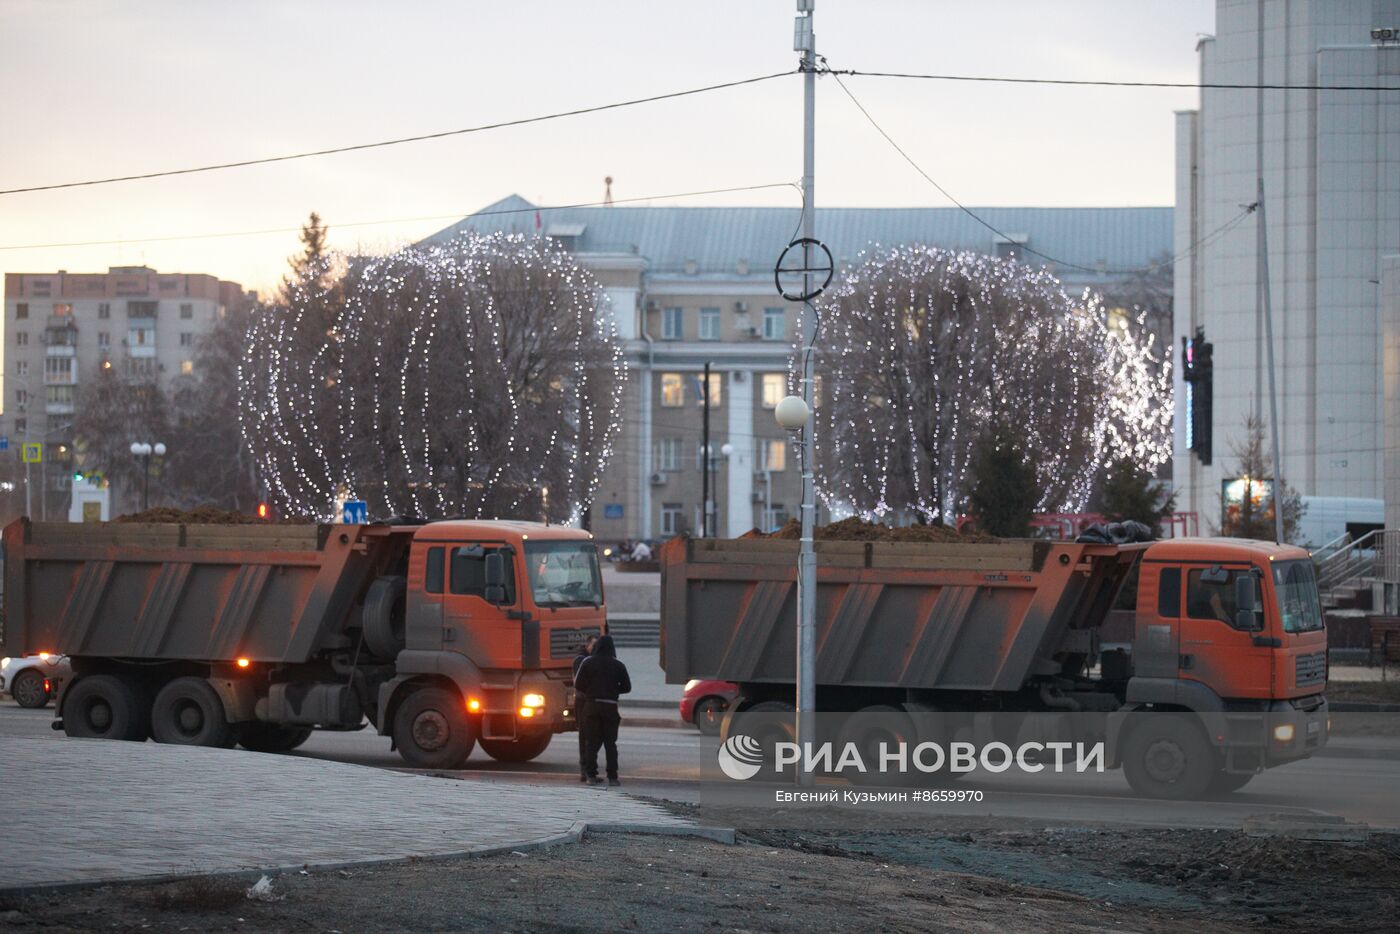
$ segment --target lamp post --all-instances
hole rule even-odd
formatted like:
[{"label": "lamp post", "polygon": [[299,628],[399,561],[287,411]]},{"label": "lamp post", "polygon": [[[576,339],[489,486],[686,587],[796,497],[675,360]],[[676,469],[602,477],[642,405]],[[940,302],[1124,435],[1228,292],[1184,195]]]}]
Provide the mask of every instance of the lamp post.
[{"label": "lamp post", "polygon": [[130,447],[131,454],[141,459],[143,468],[143,485],[142,512],[146,511],[149,507],[149,493],[150,465],[152,455],[163,457],[167,450],[165,443],[157,442],[153,444],[149,442],[133,442]]}]

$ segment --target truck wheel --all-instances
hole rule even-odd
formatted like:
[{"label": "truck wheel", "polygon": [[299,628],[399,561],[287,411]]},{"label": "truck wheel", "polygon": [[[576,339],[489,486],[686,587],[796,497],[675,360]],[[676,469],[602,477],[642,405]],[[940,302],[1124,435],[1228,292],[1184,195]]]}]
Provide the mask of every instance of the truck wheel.
[{"label": "truck wheel", "polygon": [[308,727],[299,727],[263,722],[251,722],[240,725],[238,729],[238,744],[247,750],[268,753],[288,752],[302,745],[312,735],[312,729]]},{"label": "truck wheel", "polygon": [[916,728],[912,719],[900,708],[886,705],[870,705],[845,718],[838,736],[836,749],[844,749],[847,743],[854,743],[867,769],[866,773],[854,775],[853,781],[858,784],[898,784],[912,782],[913,775],[893,771],[886,773],[878,770],[881,759],[881,746],[896,747],[902,742],[909,751],[919,742]]},{"label": "truck wheel", "polygon": [[374,656],[385,659],[394,659],[405,646],[405,605],[406,581],[403,576],[387,575],[375,579],[369,587],[365,598],[362,615],[362,630],[365,644]]},{"label": "truck wheel", "polygon": [[709,736],[718,735],[728,705],[722,698],[715,696],[702,698],[693,708],[693,721],[700,733]]},{"label": "truck wheel", "polygon": [[144,742],[149,732],[150,713],[145,692],[135,683],[118,675],[102,674],[79,679],[68,691],[63,706],[63,724],[66,735],[78,738],[100,738]]},{"label": "truck wheel", "polygon": [[1232,773],[1219,771],[1212,776],[1208,791],[1211,796],[1226,796],[1244,787],[1255,777],[1255,773]]},{"label": "truck wheel", "polygon": [[413,767],[435,769],[453,769],[461,767],[469,757],[476,742],[475,730],[459,694],[455,691],[437,687],[423,687],[415,690],[401,703],[395,714],[393,730],[394,741],[403,759]]},{"label": "truck wheel", "polygon": [[50,696],[44,685],[44,677],[41,671],[32,668],[22,671],[16,675],[10,687],[10,692],[15,701],[23,708],[36,709],[42,708],[48,704]]},{"label": "truck wheel", "polygon": [[1217,757],[1206,736],[1190,715],[1166,713],[1137,713],[1129,721],[1130,731],[1124,747],[1123,766],[1128,782],[1136,793],[1144,797],[1173,800],[1194,800],[1205,795],[1217,768]]},{"label": "truck wheel", "polygon": [[233,745],[233,728],[227,718],[222,700],[206,679],[186,675],[173,680],[164,686],[157,695],[151,715],[153,737],[158,743],[228,748]]},{"label": "truck wheel", "polygon": [[776,744],[780,742],[791,742],[795,740],[795,713],[793,705],[780,701],[764,701],[740,710],[741,702],[737,701],[725,715],[721,727],[721,734],[725,742],[738,733],[757,741],[764,763],[765,771],[771,771],[774,765]]},{"label": "truck wheel", "polygon": [[512,763],[521,763],[531,761],[543,753],[552,739],[552,733],[544,733],[511,741],[481,738],[479,743],[483,751],[496,761]]}]

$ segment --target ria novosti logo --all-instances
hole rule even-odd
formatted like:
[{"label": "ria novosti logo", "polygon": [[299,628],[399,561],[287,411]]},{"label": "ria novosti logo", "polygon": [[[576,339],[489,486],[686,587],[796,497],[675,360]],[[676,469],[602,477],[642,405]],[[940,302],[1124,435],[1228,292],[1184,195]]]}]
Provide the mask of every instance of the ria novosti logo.
[{"label": "ria novosti logo", "polygon": [[763,761],[762,749],[758,741],[752,737],[742,734],[732,734],[720,747],[717,754],[719,767],[726,776],[734,780],[741,781],[752,778],[761,770]]}]

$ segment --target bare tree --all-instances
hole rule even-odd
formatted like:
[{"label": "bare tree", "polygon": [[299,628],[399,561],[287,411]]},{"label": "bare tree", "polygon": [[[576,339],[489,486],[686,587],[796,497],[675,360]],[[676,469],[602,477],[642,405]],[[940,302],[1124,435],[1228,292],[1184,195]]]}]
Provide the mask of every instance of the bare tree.
[{"label": "bare tree", "polygon": [[950,521],[967,503],[970,464],[977,438],[994,426],[1030,456],[1041,511],[1073,511],[1084,502],[1105,453],[1138,447],[1154,465],[1166,456],[1171,394],[1158,369],[1142,362],[1145,350],[1128,335],[1109,335],[1096,299],[1072,301],[1049,273],[1014,262],[921,246],[876,250],[848,273],[821,304],[817,464],[824,500],[834,509],[848,509],[870,517],[904,516],[928,522]]},{"label": "bare tree", "polygon": [[311,295],[332,309],[323,341],[302,340],[312,310],[293,303],[284,309],[262,309],[253,324],[242,386],[245,436],[257,454],[261,472],[285,511],[324,515],[340,491],[366,499],[377,512],[563,519],[579,516],[594,494],[620,418],[621,348],[597,282],[566,253],[546,239],[502,235],[472,236],[439,247],[403,249],[386,257],[347,257],[342,276]]},{"label": "bare tree", "polygon": [[[75,404],[74,439],[77,461],[87,471],[101,473],[113,486],[113,514],[139,506],[145,475],[144,463],[131,453],[130,446],[134,441],[168,441],[171,424],[169,399],[156,374],[120,372],[114,365],[100,369],[95,377],[80,387]],[[152,461],[152,489],[159,491],[165,465],[163,460]]]}]

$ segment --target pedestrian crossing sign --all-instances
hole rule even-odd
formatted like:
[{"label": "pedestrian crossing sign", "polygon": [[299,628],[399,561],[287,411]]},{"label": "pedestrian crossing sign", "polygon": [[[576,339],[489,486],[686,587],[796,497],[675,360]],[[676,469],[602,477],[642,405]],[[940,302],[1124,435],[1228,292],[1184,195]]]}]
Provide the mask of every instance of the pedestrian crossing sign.
[{"label": "pedestrian crossing sign", "polygon": [[38,442],[23,442],[22,458],[24,463],[38,463],[42,462],[42,444]]}]

